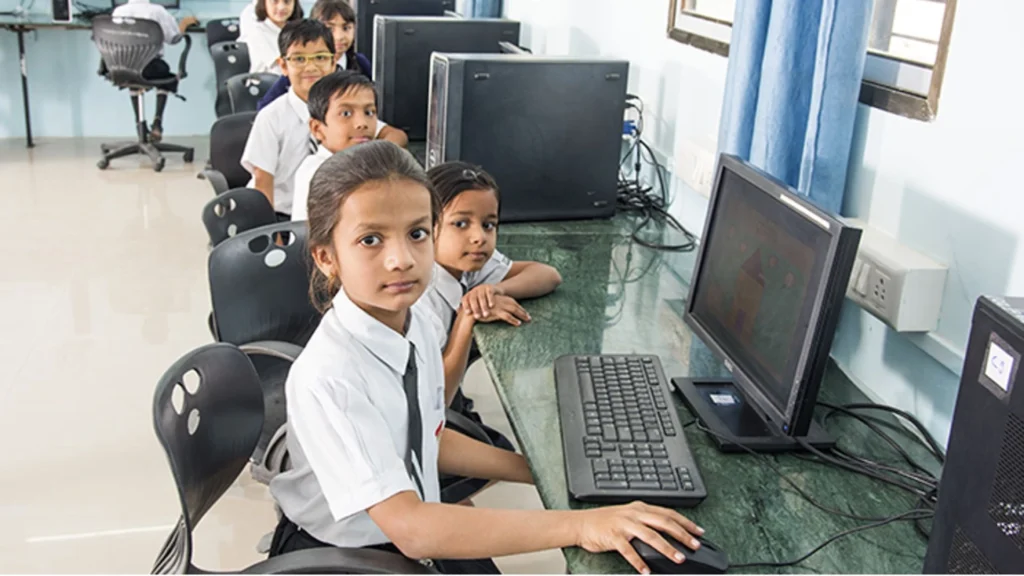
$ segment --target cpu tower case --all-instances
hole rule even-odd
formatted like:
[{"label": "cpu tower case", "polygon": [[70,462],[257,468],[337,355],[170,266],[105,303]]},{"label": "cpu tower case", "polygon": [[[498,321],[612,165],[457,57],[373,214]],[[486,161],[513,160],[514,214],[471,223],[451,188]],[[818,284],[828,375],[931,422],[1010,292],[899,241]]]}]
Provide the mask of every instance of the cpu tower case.
[{"label": "cpu tower case", "polygon": [[427,137],[427,168],[456,159],[481,166],[494,176],[500,188],[500,217],[502,221],[531,221],[611,217],[615,210],[629,63],[621,60],[572,58],[525,55],[436,53],[432,56]]},{"label": "cpu tower case", "polygon": [[994,573],[1024,573],[1024,393],[1020,367],[1024,346],[1024,298],[991,298],[982,296],[976,304],[939,492],[937,509],[924,566],[925,573],[975,574]]},{"label": "cpu tower case", "polygon": [[389,16],[377,15],[375,23],[373,62],[374,78],[379,94],[379,112],[381,120],[406,132],[410,140],[424,140],[426,136],[431,55],[435,52],[456,53],[500,53],[502,41],[518,45],[520,37],[520,23],[512,20],[492,19],[468,19],[443,17]]}]

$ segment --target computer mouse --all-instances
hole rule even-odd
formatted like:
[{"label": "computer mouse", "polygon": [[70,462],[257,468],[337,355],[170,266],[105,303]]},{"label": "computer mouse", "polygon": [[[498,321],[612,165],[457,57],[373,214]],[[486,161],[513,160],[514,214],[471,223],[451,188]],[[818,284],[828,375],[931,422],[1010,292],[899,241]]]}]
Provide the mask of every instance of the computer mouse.
[{"label": "computer mouse", "polygon": [[696,551],[691,550],[667,534],[661,533],[662,537],[685,556],[685,562],[677,564],[641,540],[634,538],[630,543],[648,566],[653,574],[718,574],[725,573],[729,566],[727,555],[710,542],[701,538],[697,538],[701,545]]}]

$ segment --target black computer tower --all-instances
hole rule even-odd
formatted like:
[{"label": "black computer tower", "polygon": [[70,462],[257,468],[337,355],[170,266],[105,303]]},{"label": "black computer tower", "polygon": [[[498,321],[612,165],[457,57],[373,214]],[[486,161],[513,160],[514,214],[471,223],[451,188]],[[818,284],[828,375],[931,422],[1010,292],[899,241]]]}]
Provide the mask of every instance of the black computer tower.
[{"label": "black computer tower", "polygon": [[427,140],[427,167],[432,167],[447,161],[460,160],[481,165],[495,177],[500,187],[501,220],[506,221],[530,221],[611,217],[615,208],[628,71],[628,61],[515,55],[467,54],[433,54]]},{"label": "black computer tower", "polygon": [[368,56],[373,52],[374,19],[378,15],[441,16],[442,16],[450,3],[445,0],[357,0],[353,3],[356,13],[356,50]]},{"label": "black computer tower", "polygon": [[464,19],[439,17],[378,16],[375,22],[374,49],[373,56],[374,78],[380,97],[379,115],[383,121],[405,131],[411,140],[422,140],[426,138],[430,65],[431,54],[435,52],[458,53],[500,53],[500,41],[518,44],[520,35],[520,22],[498,19]]},{"label": "black computer tower", "polygon": [[977,302],[956,405],[945,463],[939,488],[939,498],[924,568],[925,573],[975,574],[998,573],[1024,573],[1024,391],[1015,388],[1023,384],[1020,367],[1024,346],[1024,298],[991,298],[982,296]]}]

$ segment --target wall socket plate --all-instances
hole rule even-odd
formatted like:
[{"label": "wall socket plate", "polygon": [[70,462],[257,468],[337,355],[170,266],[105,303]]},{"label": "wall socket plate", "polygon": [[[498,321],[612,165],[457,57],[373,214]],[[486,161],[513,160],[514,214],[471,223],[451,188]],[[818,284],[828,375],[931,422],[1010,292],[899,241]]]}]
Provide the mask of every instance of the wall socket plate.
[{"label": "wall socket plate", "polygon": [[937,329],[948,267],[933,260],[900,243],[891,237],[860,220],[847,219],[849,225],[863,229],[863,233],[846,294],[848,298],[899,332],[928,332]]}]

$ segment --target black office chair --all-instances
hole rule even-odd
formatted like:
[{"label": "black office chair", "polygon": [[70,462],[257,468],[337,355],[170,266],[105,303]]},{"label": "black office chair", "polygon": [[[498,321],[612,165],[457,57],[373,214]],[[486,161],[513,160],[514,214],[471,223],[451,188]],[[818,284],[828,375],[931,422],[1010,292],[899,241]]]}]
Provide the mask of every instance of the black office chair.
[{"label": "black office chair", "polygon": [[245,187],[251,178],[250,173],[241,165],[241,159],[256,113],[252,112],[242,112],[221,118],[212,125],[210,135],[210,154],[209,167],[201,172],[199,177],[210,181],[216,195],[235,188]]},{"label": "black office chair", "polygon": [[250,62],[247,44],[236,42],[222,42],[210,47],[210,52],[213,59],[215,70],[215,79],[217,90],[215,105],[215,112],[218,118],[231,113],[226,84],[227,80],[239,74],[248,74],[250,67]]},{"label": "black office chair", "polygon": [[246,188],[235,188],[216,197],[206,204],[202,213],[202,219],[210,238],[211,246],[216,246],[225,240],[238,234],[252,229],[276,223],[277,216],[267,197],[257,190]]},{"label": "black office chair", "polygon": [[240,33],[239,22],[239,18],[227,18],[225,19],[212,20],[206,23],[206,37],[208,49],[211,49],[216,45],[223,42],[235,42],[238,38]]},{"label": "black office chair", "polygon": [[177,83],[186,77],[186,62],[192,41],[188,35],[184,35],[185,47],[180,57],[176,76],[164,79],[143,79],[143,71],[149,63],[158,57],[164,44],[164,34],[159,24],[151,20],[114,17],[104,15],[95,17],[92,21],[92,39],[99,50],[102,60],[100,73],[120,89],[128,89],[133,97],[137,127],[137,141],[100,145],[104,157],[96,164],[101,170],[109,167],[110,160],[136,154],[146,154],[152,162],[154,171],[161,171],[165,165],[164,152],[182,153],[185,163],[193,162],[194,148],[151,141],[144,113],[144,93],[150,89],[176,90]]},{"label": "black office chair", "polygon": [[[196,526],[242,472],[263,428],[263,396],[257,375],[247,356],[236,347],[228,344],[211,344],[188,353],[167,370],[158,383],[153,400],[154,430],[167,456],[177,489],[181,508],[181,515],[154,563],[152,574],[203,573],[192,562],[193,549],[192,532]],[[430,574],[431,570],[419,563],[395,553],[366,549],[320,548],[289,553],[263,561],[244,569],[243,573],[286,574]]]},{"label": "black office chair", "polygon": [[280,76],[272,73],[252,73],[233,76],[226,81],[226,90],[228,95],[229,109],[232,114],[241,112],[256,111],[259,102],[270,89]]}]

